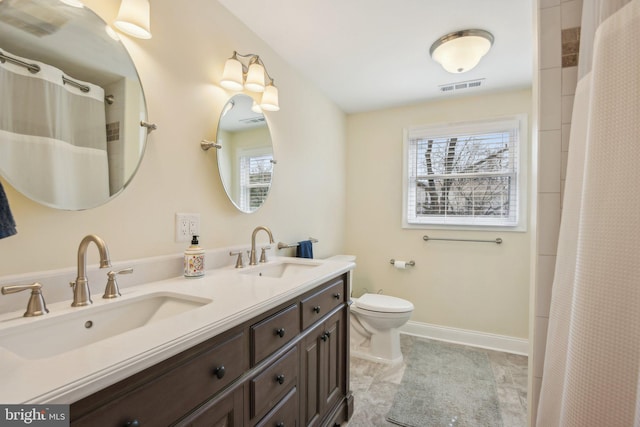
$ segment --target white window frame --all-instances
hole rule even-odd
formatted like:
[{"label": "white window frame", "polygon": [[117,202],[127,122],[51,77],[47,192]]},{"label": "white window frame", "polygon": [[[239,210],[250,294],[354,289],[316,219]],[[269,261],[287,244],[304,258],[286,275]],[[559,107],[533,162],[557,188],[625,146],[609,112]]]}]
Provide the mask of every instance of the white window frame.
[{"label": "white window frame", "polygon": [[[402,228],[474,230],[527,231],[527,217],[526,213],[527,199],[527,180],[528,126],[526,113],[510,116],[479,121],[417,126],[404,129],[403,142],[403,177]],[[517,200],[514,206],[517,210],[511,220],[481,216],[473,217],[422,215],[415,215],[416,200],[409,195],[416,192],[416,180],[409,175],[415,172],[415,168],[410,162],[411,139],[420,138],[431,139],[451,137],[462,134],[493,133],[510,127],[517,129],[518,136],[515,144],[517,167],[512,177],[516,183],[515,189]]]}]

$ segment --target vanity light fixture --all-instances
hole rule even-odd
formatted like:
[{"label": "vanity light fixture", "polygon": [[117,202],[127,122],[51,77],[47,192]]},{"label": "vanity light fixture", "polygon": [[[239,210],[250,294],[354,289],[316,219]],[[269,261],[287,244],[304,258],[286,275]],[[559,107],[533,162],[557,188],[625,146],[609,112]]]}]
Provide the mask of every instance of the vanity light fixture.
[{"label": "vanity light fixture", "polygon": [[274,84],[274,80],[268,73],[264,64],[258,55],[254,54],[243,55],[234,50],[233,56],[226,61],[220,85],[224,88],[236,91],[242,90],[243,88],[253,92],[262,93],[262,97],[261,101],[258,105],[261,110],[270,111],[279,111],[278,90]]},{"label": "vanity light fixture", "polygon": [[445,70],[451,73],[462,73],[473,69],[490,49],[494,41],[494,37],[490,32],[479,29],[470,29],[450,33],[441,37],[433,43],[430,49],[430,55],[436,62],[440,63]]},{"label": "vanity light fixture", "polygon": [[140,39],[151,39],[150,24],[150,5],[148,0],[122,0],[117,18],[114,23],[115,27],[127,34]]}]

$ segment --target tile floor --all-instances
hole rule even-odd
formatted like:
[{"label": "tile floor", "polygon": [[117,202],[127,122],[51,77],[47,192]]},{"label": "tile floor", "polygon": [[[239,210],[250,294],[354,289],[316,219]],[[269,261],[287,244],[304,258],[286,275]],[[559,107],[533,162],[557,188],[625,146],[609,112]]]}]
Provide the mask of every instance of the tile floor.
[{"label": "tile floor", "polygon": [[[353,427],[396,426],[385,420],[385,415],[391,406],[396,391],[402,379],[404,371],[404,364],[396,367],[392,367],[352,357],[350,367],[350,382],[351,390],[354,396],[354,413],[347,426]],[[472,349],[487,353],[494,373],[503,423],[503,427],[527,427],[527,357],[523,356],[476,348]],[[401,334],[401,343],[403,354],[408,354],[415,340],[423,340],[423,338]],[[449,343],[453,348],[462,346]],[[481,427],[494,427],[492,426],[477,426]]]}]

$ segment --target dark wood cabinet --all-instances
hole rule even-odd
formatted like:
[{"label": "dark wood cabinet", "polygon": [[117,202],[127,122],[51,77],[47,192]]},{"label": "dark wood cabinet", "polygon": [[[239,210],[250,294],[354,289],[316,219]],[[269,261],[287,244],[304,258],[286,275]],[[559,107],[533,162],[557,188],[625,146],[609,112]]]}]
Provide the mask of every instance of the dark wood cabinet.
[{"label": "dark wood cabinet", "polygon": [[345,395],[346,370],[348,361],[344,357],[346,317],[344,309],[335,309],[327,318],[312,329],[301,342],[302,349],[300,362],[301,378],[301,391],[300,418],[303,426],[317,426],[322,422],[327,414]]},{"label": "dark wood cabinet", "polygon": [[342,274],[299,296],[263,313],[244,323],[83,399],[71,404],[71,425],[117,427],[129,425],[154,426],[289,426],[333,426],[347,420],[351,416],[352,398],[348,385],[348,339],[349,317],[347,301],[348,274]]},{"label": "dark wood cabinet", "polygon": [[182,427],[239,427],[243,425],[243,420],[244,416],[243,409],[243,389],[241,385],[234,388],[228,393],[224,393],[224,395],[211,400],[179,422],[175,425]]}]

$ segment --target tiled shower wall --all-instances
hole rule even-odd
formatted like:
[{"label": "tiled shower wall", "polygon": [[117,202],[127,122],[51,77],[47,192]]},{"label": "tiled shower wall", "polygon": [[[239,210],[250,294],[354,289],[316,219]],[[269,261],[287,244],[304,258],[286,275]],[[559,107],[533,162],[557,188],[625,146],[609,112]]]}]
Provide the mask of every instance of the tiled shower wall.
[{"label": "tiled shower wall", "polygon": [[539,109],[538,196],[537,230],[537,261],[533,345],[533,353],[530,358],[533,377],[530,416],[531,426],[535,425],[543,368],[550,303],[555,263],[569,144],[570,127],[574,96],[577,80],[577,66],[582,7],[582,0],[537,0],[539,21],[538,23]]}]

